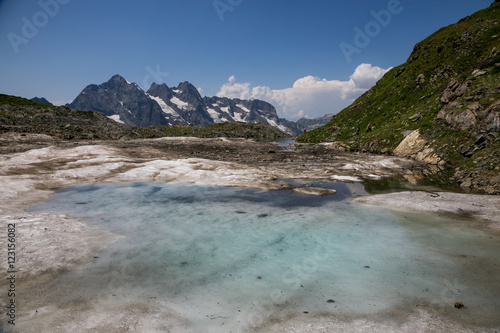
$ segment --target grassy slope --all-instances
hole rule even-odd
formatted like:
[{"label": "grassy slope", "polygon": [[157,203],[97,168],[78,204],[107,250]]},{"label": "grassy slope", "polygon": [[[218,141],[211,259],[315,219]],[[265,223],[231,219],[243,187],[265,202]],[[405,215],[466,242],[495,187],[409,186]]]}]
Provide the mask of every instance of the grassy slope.
[{"label": "grassy slope", "polygon": [[51,106],[36,102],[23,98],[15,96],[0,94],[0,105],[5,104],[5,105],[18,106],[31,106],[48,109],[49,108],[54,108]]},{"label": "grassy slope", "polygon": [[[442,122],[436,120],[437,113],[444,107],[440,99],[452,78],[460,82],[471,78],[472,84],[467,95],[462,96],[460,100],[466,107],[467,99],[479,102],[484,110],[500,99],[500,3],[489,7],[461,20],[456,24],[443,28],[416,45],[407,62],[389,71],[375,86],[338,114],[323,127],[299,136],[298,140],[304,142],[339,141],[344,143],[352,150],[364,150],[376,152],[390,152],[403,140],[405,131],[420,129],[421,133],[429,140],[440,156],[450,162],[452,166],[468,169],[474,168],[474,162],[477,158],[497,155],[500,150],[498,138],[471,158],[466,158],[458,152],[458,147],[473,146],[477,132],[454,130]],[[488,71],[488,75],[475,77],[471,74],[476,68]],[[491,93],[485,98],[477,100],[475,96],[480,96],[485,92]],[[339,132],[332,131],[332,127],[339,126]],[[372,131],[366,131],[369,126]],[[498,165],[498,159],[493,164]]]},{"label": "grassy slope", "polygon": [[[500,6],[496,5],[462,20],[457,24],[443,28],[417,45],[406,63],[391,70],[375,86],[338,114],[324,126],[299,137],[302,142],[317,142],[335,140],[350,143],[351,149],[361,149],[368,143],[378,140],[378,146],[380,150],[386,147],[393,149],[403,138],[403,131],[421,129],[426,133],[432,135],[436,129],[443,130],[442,126],[434,121],[439,110],[443,107],[440,98],[451,78],[464,78],[470,75],[474,69],[484,68],[490,71],[491,75],[475,78],[473,90],[498,85],[500,68],[493,65],[500,62],[500,24],[495,25],[491,23],[500,17]],[[333,137],[330,129],[335,125],[340,126],[341,134]],[[493,103],[493,99],[488,99],[480,102],[486,107]],[[365,131],[370,123],[372,131]],[[447,133],[460,136],[464,133]],[[359,135],[356,135],[356,128],[360,128]],[[496,96],[494,100],[498,100],[500,96]]]}]

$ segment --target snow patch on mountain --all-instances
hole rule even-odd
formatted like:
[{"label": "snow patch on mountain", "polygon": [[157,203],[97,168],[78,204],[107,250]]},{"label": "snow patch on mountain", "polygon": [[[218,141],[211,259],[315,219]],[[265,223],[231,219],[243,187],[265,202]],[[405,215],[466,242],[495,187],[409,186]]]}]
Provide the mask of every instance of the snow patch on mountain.
[{"label": "snow patch on mountain", "polygon": [[267,120],[269,124],[270,125],[277,128],[286,133],[290,132],[288,131],[290,130],[286,127],[277,123],[276,121],[272,119],[269,119]]},{"label": "snow patch on mountain", "polygon": [[236,106],[244,111],[248,113],[250,113],[250,110],[243,105],[241,104],[237,104]]},{"label": "snow patch on mountain", "polygon": [[183,101],[178,98],[178,97],[175,96],[170,99],[170,100],[173,104],[177,105],[180,109],[187,109],[189,105],[189,103]]},{"label": "snow patch on mountain", "polygon": [[148,96],[149,97],[158,103],[162,110],[165,114],[171,115],[175,117],[181,118],[181,116],[171,107],[166,104],[161,98],[147,94]]},{"label": "snow patch on mountain", "polygon": [[120,116],[115,114],[116,115],[106,116],[109,118],[115,121],[116,122],[123,124],[125,123],[120,119]]},{"label": "snow patch on mountain", "polygon": [[221,123],[226,121],[222,119],[221,116],[215,109],[211,108],[207,108],[207,111],[212,118],[215,124],[216,123]]}]

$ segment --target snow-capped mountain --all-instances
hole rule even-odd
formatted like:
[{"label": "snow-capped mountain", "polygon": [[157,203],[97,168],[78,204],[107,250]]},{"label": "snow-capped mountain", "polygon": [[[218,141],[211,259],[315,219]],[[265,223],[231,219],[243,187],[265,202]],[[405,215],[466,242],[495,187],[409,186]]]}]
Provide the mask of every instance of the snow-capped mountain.
[{"label": "snow-capped mountain", "polygon": [[137,84],[129,82],[119,75],[115,75],[108,81],[100,85],[91,84],[84,89],[75,99],[72,103],[67,105],[71,108],[86,111],[95,111],[103,113],[110,118],[118,122],[129,125],[142,126],[151,126],[166,125],[171,124],[164,115],[158,103],[147,95]]},{"label": "snow-capped mountain", "polygon": [[274,107],[269,103],[258,100],[248,100],[232,99],[221,97],[202,97],[196,88],[188,82],[181,83],[175,88],[170,88],[165,84],[160,85],[153,83],[147,93],[136,84],[129,82],[119,75],[115,75],[108,81],[100,85],[93,84],[86,87],[75,99],[72,103],[68,104],[70,108],[87,111],[99,111],[115,121],[129,125],[146,127],[151,126],[189,124],[197,126],[204,126],[212,123],[235,122],[261,123],[274,126],[287,133],[294,134],[298,132],[297,125],[293,122],[279,118]]}]

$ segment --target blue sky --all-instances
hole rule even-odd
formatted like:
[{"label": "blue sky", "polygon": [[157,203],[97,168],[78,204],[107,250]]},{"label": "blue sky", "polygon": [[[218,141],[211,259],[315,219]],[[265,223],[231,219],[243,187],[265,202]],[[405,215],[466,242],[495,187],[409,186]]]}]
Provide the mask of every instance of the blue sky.
[{"label": "blue sky", "polygon": [[[490,5],[494,0],[355,0],[347,1],[319,0],[54,0],[0,0],[0,92],[29,98],[42,96],[57,104],[65,103],[74,99],[87,84],[106,82],[113,74],[119,74],[147,90],[152,82],[165,83],[172,88],[183,81],[190,81],[205,95],[264,99],[276,106],[280,116],[293,120],[301,116],[315,117],[340,111],[379,79],[387,69],[405,62],[415,44],[439,29]],[[354,39],[360,30],[365,36]]]}]

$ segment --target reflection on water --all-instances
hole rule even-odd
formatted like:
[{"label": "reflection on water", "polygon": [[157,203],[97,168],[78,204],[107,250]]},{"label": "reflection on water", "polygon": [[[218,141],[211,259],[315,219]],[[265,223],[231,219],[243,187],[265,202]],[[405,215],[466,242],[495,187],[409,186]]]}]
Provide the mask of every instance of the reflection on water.
[{"label": "reflection on water", "polygon": [[296,143],[293,139],[292,137],[288,137],[290,138],[286,138],[278,140],[277,145],[280,146],[286,146],[291,145]]},{"label": "reflection on water", "polygon": [[[445,183],[436,179],[433,181],[428,179],[432,177],[424,178],[418,175],[422,171],[416,170],[414,175],[386,177],[379,179],[364,179],[363,184],[367,192],[371,194],[377,194],[398,192],[407,191],[434,191],[436,192],[443,191],[463,193],[463,190],[456,184]],[[442,179],[450,179],[445,177]],[[434,176],[438,178],[438,175]]]},{"label": "reflection on water", "polygon": [[32,209],[68,211],[98,227],[126,237],[102,251],[93,263],[80,270],[62,275],[54,283],[58,287],[50,290],[45,301],[64,303],[77,299],[104,299],[111,297],[117,301],[154,301],[174,309],[189,320],[193,327],[216,328],[223,324],[227,332],[250,329],[269,317],[291,313],[373,313],[403,302],[418,300],[445,306],[457,300],[485,309],[482,314],[474,314],[476,320],[492,320],[491,315],[500,310],[500,244],[499,239],[480,231],[461,228],[453,221],[431,216],[396,215],[384,209],[348,202],[349,188],[344,185],[334,185],[340,194],[320,198],[303,196],[290,191],[263,192],[255,190],[152,183],[102,184],[72,186],[56,194],[52,200]]}]

